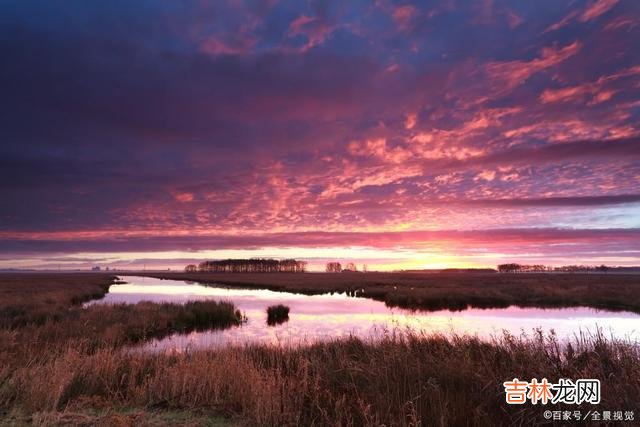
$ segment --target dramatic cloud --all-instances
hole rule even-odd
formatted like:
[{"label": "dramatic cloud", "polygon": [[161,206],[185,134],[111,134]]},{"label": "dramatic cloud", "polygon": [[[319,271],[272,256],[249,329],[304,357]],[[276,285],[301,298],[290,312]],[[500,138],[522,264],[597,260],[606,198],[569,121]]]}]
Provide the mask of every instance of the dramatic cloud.
[{"label": "dramatic cloud", "polygon": [[534,259],[551,263],[594,262],[640,264],[635,238],[640,227],[640,58],[640,10],[634,0],[580,0],[569,5],[550,0],[522,4],[504,1],[377,2],[211,1],[175,3],[113,1],[101,3],[74,1],[57,4],[23,0],[4,2],[0,16],[1,87],[0,126],[0,267],[64,265],[83,268],[94,262],[133,265],[153,259],[157,264],[230,254],[209,251],[244,251],[241,255],[297,256],[326,259],[328,251],[353,258],[392,259],[429,267],[429,259],[460,265],[491,265],[502,260]]}]

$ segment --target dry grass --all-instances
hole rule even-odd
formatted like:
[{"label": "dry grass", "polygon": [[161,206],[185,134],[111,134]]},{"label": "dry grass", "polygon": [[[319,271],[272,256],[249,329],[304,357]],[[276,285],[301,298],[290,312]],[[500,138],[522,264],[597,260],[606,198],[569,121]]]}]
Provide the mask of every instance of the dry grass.
[{"label": "dry grass", "polygon": [[220,427],[233,425],[228,419],[203,411],[149,411],[137,409],[120,408],[116,409],[108,408],[103,410],[66,408],[62,411],[40,412],[31,415],[17,412],[5,415],[2,425],[20,426],[24,425],[45,426],[108,427],[147,427],[174,426],[178,425],[188,427]]},{"label": "dry grass", "polygon": [[261,346],[171,355],[132,354],[112,349],[103,349],[88,355],[70,347],[66,352],[26,363],[2,373],[0,405],[29,413],[47,413],[73,408],[133,407],[148,410],[213,410],[249,425],[527,425],[542,422],[542,410],[555,408],[548,406],[509,407],[504,402],[501,383],[516,377],[525,379],[545,377],[552,381],[562,378],[599,378],[602,382],[602,408],[637,410],[640,394],[640,354],[638,348],[628,343],[609,341],[600,336],[586,338],[563,350],[552,337],[515,338],[507,336],[489,344],[472,338],[397,334],[376,343],[367,343],[357,339],[348,339],[296,349]]},{"label": "dry grass", "polygon": [[153,338],[160,338],[173,333],[186,333],[194,330],[219,329],[239,325],[243,319],[241,314],[231,302],[196,301],[183,304],[141,302],[137,304],[93,305],[86,309],[78,308],[69,310],[62,319],[49,320],[42,324],[34,324],[11,330],[0,330],[0,347],[14,357],[35,355],[45,352],[54,353],[64,351],[70,346],[84,353],[92,353],[101,348],[115,348],[140,342]]},{"label": "dry grass", "polygon": [[0,277],[0,328],[8,328],[21,326],[31,323],[42,324],[48,320],[63,317],[70,306],[79,304],[86,301],[104,296],[115,277],[107,274],[83,273],[3,273]]},{"label": "dry grass", "polygon": [[468,306],[484,308],[495,307],[505,307],[511,305],[548,307],[571,306],[583,306],[640,312],[640,275],[606,274],[508,274],[467,272],[463,273],[373,273],[265,273],[261,274],[227,273],[146,273],[147,276],[169,279],[197,281],[203,283],[213,283],[239,287],[263,288],[309,294],[332,292],[346,292],[383,301],[392,306],[433,310],[444,309],[463,309]]}]

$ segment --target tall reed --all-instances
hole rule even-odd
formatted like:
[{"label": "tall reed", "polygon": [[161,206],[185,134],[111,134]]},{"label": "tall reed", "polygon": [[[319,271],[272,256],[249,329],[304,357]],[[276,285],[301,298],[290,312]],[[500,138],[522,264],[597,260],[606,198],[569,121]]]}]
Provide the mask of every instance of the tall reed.
[{"label": "tall reed", "polygon": [[[217,412],[249,425],[492,425],[530,424],[543,422],[542,410],[559,408],[553,405],[512,407],[505,404],[502,383],[515,377],[526,379],[545,377],[553,382],[561,378],[596,378],[602,380],[602,409],[638,410],[640,391],[640,350],[634,343],[606,339],[602,334],[583,336],[564,347],[552,336],[515,337],[507,334],[488,343],[468,336],[433,336],[395,331],[376,343],[350,338],[298,348],[259,345],[175,354],[139,354],[106,347],[90,354],[76,348],[68,348],[57,354],[43,355],[18,363],[14,369],[3,371],[0,401],[3,407],[17,409],[30,413],[75,408],[133,407],[151,409],[205,409]],[[594,410],[583,406],[568,409]]]}]

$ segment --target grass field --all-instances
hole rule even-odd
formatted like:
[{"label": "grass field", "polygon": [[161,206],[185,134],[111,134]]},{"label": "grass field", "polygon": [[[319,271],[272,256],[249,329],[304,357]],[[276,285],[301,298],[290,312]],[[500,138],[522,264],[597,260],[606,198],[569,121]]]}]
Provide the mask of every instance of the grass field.
[{"label": "grass field", "polygon": [[81,273],[61,273],[57,274],[45,273],[2,273],[0,277],[0,328],[13,327],[33,323],[41,324],[50,319],[54,319],[63,316],[70,306],[77,305],[86,301],[104,296],[115,277],[105,274]]},{"label": "grass field", "polygon": [[222,284],[241,287],[261,288],[310,294],[330,292],[350,292],[360,296],[380,300],[392,306],[433,310],[442,309],[463,309],[469,306],[482,308],[503,307],[511,305],[544,307],[581,306],[640,312],[640,275],[603,274],[526,274],[470,273],[371,273],[364,273],[158,273],[141,273],[151,277]]},{"label": "grass field", "polygon": [[[234,347],[174,354],[151,354],[127,351],[124,346],[175,330],[188,330],[194,327],[224,327],[238,323],[233,305],[217,304],[179,307],[172,304],[96,305],[83,309],[77,304],[100,290],[106,290],[112,278],[106,275],[28,275],[0,278],[0,293],[12,296],[1,301],[4,313],[11,313],[14,301],[24,311],[16,310],[22,320],[15,322],[7,315],[0,328],[0,424],[79,425],[334,425],[530,425],[544,422],[543,409],[568,409],[546,405],[506,406],[501,382],[517,377],[523,379],[596,378],[602,381],[601,409],[640,411],[640,348],[633,343],[608,339],[599,335],[580,338],[568,346],[561,346],[553,336],[503,337],[487,342],[471,337],[428,336],[404,332],[391,333],[379,343],[347,338],[296,349],[271,346]],[[347,287],[367,275],[339,276]],[[213,313],[214,321],[198,320],[198,313]],[[38,315],[30,317],[28,307],[38,308]]]}]

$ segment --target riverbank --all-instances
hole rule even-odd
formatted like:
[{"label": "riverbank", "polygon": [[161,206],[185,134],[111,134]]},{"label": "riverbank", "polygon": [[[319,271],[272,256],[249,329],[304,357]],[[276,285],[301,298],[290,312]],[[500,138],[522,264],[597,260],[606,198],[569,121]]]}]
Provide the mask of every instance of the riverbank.
[{"label": "riverbank", "polygon": [[448,309],[457,310],[469,307],[484,308],[499,308],[513,305],[525,307],[560,307],[583,306],[611,310],[624,310],[640,313],[640,275],[604,274],[541,273],[513,274],[468,272],[460,273],[380,273],[376,272],[364,273],[181,273],[175,272],[152,273],[143,272],[134,274],[164,279],[187,280],[207,284],[223,284],[227,286],[311,294],[318,294],[330,292],[345,292],[382,301],[391,306],[406,308],[432,310]]}]

